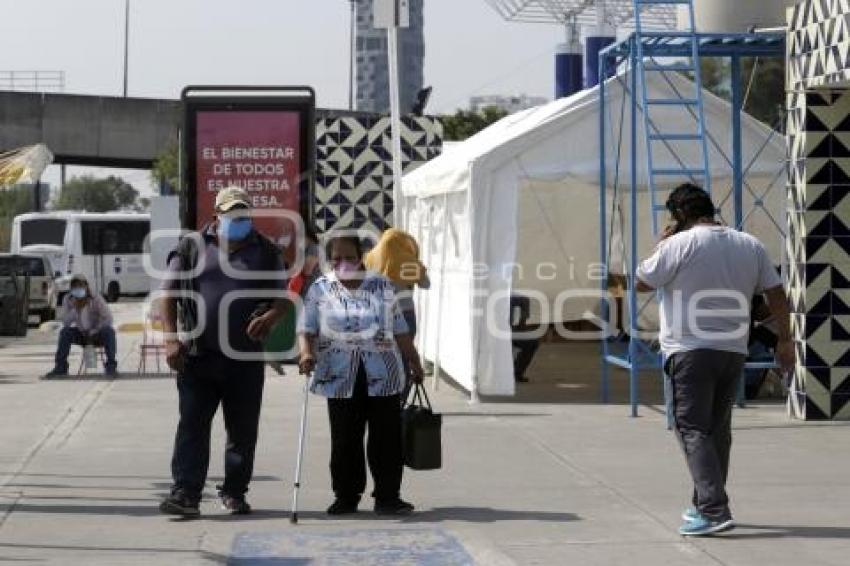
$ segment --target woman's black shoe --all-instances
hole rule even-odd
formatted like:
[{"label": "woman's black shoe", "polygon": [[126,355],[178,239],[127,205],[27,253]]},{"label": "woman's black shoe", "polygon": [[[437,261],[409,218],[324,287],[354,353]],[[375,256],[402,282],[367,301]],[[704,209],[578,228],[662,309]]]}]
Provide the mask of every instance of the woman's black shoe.
[{"label": "woman's black shoe", "polygon": [[359,501],[346,500],[338,498],[327,508],[327,514],[332,515],[343,515],[356,513]]},{"label": "woman's black shoe", "polygon": [[235,497],[225,494],[221,494],[222,509],[228,511],[233,515],[246,515],[252,513],[252,508],[247,502],[244,497]]},{"label": "woman's black shoe", "polygon": [[378,501],[376,500],[374,509],[376,514],[381,515],[391,515],[402,516],[411,514],[414,510],[414,505],[413,505],[398,498],[398,499],[387,501]]}]

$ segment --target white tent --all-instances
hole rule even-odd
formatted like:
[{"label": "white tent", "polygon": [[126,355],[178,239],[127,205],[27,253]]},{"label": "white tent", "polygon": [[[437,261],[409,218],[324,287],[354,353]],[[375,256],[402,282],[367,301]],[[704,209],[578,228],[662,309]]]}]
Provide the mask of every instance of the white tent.
[{"label": "white tent", "polygon": [[[604,270],[600,263],[599,134],[599,87],[505,118],[404,177],[403,187],[406,227],[421,243],[423,258],[432,276],[431,290],[418,293],[420,350],[473,395],[510,395],[514,392],[508,307],[510,290],[519,290],[544,306],[533,311],[535,321],[550,323],[587,318],[599,305],[598,295]],[[744,114],[741,135],[745,165],[750,165],[744,199],[745,211],[761,203],[745,221],[745,229],[763,238],[778,264],[783,246],[785,141],[763,124]],[[629,233],[629,214],[611,214],[611,202],[629,204],[629,134],[619,137],[619,123],[629,124],[629,104],[622,105],[625,92],[617,78],[605,83],[610,113],[606,136],[608,140],[608,222],[613,218],[612,272],[623,261],[621,233]],[[713,198],[731,223],[731,168],[727,157],[731,143],[731,105],[704,90],[704,113],[708,130],[724,151],[709,146]],[[694,119],[675,106],[652,115],[664,132],[687,132],[696,129]],[[683,93],[694,93],[694,84],[672,72],[668,82],[653,72],[657,78],[647,85],[650,98],[670,98],[673,86]],[[647,254],[652,244],[648,191],[638,198],[640,254]],[[653,153],[656,167],[677,167],[673,155],[662,146]],[[644,143],[637,144],[638,184],[646,186],[646,161]],[[699,162],[698,143],[676,151],[686,166]],[[620,149],[620,191],[614,189],[617,145]]]}]

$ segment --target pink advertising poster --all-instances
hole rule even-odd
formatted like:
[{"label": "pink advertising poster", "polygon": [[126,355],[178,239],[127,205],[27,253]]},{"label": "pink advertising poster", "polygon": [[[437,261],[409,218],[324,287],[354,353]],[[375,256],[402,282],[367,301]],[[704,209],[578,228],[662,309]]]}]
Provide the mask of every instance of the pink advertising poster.
[{"label": "pink advertising poster", "polygon": [[298,112],[280,111],[225,110],[221,111],[199,111],[196,116],[195,173],[196,227],[201,227],[213,218],[216,192],[232,184],[247,190],[256,211],[255,224],[260,232],[284,247],[289,247],[293,233],[292,222],[278,217],[264,215],[262,211],[288,210],[298,215],[300,204],[300,182],[302,158],[300,117]]}]

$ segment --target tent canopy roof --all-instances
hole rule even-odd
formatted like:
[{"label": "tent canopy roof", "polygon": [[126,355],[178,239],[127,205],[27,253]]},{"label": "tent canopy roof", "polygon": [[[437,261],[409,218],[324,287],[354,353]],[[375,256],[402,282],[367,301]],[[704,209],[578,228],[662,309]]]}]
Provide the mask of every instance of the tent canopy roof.
[{"label": "tent canopy roof", "polygon": [[[406,196],[423,198],[445,193],[468,190],[473,170],[492,171],[515,159],[520,160],[522,169],[529,177],[542,180],[561,179],[570,175],[592,184],[598,184],[599,166],[599,86],[505,117],[404,177],[403,192]],[[751,175],[774,175],[783,165],[786,156],[784,140],[766,125],[746,114],[742,114],[741,133],[745,165],[749,164],[768,139],[772,137],[749,171]],[[704,113],[709,132],[727,152],[731,135],[731,104],[703,89]],[[613,174],[621,106],[625,92],[619,79],[629,79],[622,76],[606,80],[609,115],[606,133],[608,144],[608,170]],[[672,85],[685,96],[694,91],[694,83],[678,73],[670,72],[666,79],[658,73],[647,73],[650,98],[672,96]],[[667,132],[695,131],[696,123],[678,107],[653,109],[653,119]],[[709,144],[709,161],[713,178],[731,176],[731,170],[725,156]],[[641,130],[638,145],[638,180],[646,179],[645,151]],[[673,156],[662,148],[663,155],[656,154],[656,165],[676,167]],[[628,168],[629,140],[626,132],[621,149],[620,168]],[[628,121],[629,111],[627,103],[623,119]],[[684,151],[685,163],[696,163],[687,159],[688,151]],[[639,127],[642,130],[642,116],[638,115]]]}]

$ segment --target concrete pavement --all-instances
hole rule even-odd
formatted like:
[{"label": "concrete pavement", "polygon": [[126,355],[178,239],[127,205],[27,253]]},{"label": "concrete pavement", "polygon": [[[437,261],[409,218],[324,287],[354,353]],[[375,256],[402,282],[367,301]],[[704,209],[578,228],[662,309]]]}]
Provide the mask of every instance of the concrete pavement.
[{"label": "concrete pavement", "polygon": [[[731,495],[740,528],[715,539],[685,540],[676,535],[679,515],[689,496],[685,465],[672,436],[665,430],[656,376],[646,375],[642,393],[648,402],[638,419],[627,418],[624,374],[614,374],[616,405],[595,404],[598,366],[593,345],[545,344],[528,374],[532,380],[515,399],[469,406],[463,393],[442,385],[432,401],[444,415],[444,469],[434,472],[406,472],[404,496],[416,504],[418,512],[406,519],[377,519],[365,500],[362,511],[353,519],[331,519],[322,512],[331,499],[328,468],[329,433],[323,400],[311,398],[300,525],[288,524],[302,380],[297,376],[278,377],[269,372],[255,478],[249,497],[257,512],[246,518],[231,518],[218,510],[213,489],[221,474],[223,436],[220,418],[216,423],[208,498],[202,505],[203,518],[191,522],[159,516],[156,503],[169,487],[169,460],[176,420],[176,392],[171,378],[128,375],[110,382],[95,377],[40,382],[36,376],[50,368],[53,337],[33,331],[27,339],[0,345],[0,563],[93,564],[404,564],[751,565],[845,565],[850,563],[850,491],[846,486],[850,460],[849,423],[802,423],[787,420],[782,405],[762,404],[736,412]],[[121,370],[135,370],[133,336],[120,337]],[[118,303],[118,319],[133,318],[137,304]]]}]

